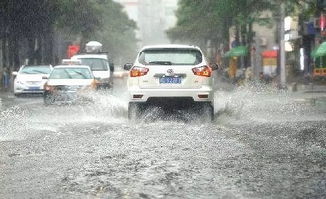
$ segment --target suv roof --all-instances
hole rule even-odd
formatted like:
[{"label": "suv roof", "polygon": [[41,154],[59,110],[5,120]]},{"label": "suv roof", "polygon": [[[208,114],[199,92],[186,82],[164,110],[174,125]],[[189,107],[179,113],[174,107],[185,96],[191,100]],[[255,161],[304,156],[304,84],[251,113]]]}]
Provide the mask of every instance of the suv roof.
[{"label": "suv roof", "polygon": [[162,45],[152,45],[143,47],[141,51],[148,49],[153,49],[168,48],[172,48],[174,49],[179,48],[181,49],[188,48],[200,50],[200,48],[196,46],[191,45],[187,45],[173,44],[166,44]]},{"label": "suv roof", "polygon": [[96,58],[108,60],[108,55],[104,53],[97,53],[99,54],[93,53],[95,54],[91,53],[89,54],[85,53],[87,54],[78,54],[73,56],[72,59],[79,58]]}]

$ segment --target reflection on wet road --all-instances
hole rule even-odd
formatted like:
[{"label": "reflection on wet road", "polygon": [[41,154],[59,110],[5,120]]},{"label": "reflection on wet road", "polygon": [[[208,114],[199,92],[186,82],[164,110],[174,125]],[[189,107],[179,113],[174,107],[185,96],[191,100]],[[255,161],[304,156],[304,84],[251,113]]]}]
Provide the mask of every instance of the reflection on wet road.
[{"label": "reflection on wet road", "polygon": [[127,121],[127,97],[123,90],[99,93],[94,96],[95,103],[87,105],[55,106],[43,106],[42,98],[14,98],[2,97],[0,112],[0,198],[176,198],[324,198],[326,194],[326,106],[314,106],[302,99],[306,97],[285,92],[265,90],[261,91],[244,88],[230,92],[218,91],[215,97],[215,103],[217,119],[213,124],[201,124],[193,118],[186,121],[175,118],[160,120],[152,120],[160,114],[155,110],[150,111],[144,121],[132,122]]}]

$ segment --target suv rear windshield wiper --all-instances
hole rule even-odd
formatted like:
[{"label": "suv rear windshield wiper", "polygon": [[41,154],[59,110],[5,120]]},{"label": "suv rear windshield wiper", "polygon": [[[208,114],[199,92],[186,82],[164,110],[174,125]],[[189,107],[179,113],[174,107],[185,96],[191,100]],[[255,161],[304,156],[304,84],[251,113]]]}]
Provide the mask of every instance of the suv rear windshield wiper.
[{"label": "suv rear windshield wiper", "polygon": [[168,61],[153,61],[148,63],[150,64],[163,65],[172,65],[172,62]]}]

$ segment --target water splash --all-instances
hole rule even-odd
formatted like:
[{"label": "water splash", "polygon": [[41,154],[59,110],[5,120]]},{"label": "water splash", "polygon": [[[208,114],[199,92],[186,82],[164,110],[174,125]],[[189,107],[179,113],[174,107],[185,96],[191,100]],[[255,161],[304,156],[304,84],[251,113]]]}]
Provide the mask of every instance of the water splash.
[{"label": "water splash", "polygon": [[24,136],[25,135],[27,134],[27,129],[28,125],[26,121],[27,115],[27,111],[18,106],[14,106],[0,112],[0,140],[7,140],[21,138],[23,139],[20,132],[25,132]]},{"label": "water splash", "polygon": [[[222,91],[217,91],[215,94],[215,110],[219,116],[219,120],[223,120],[223,122],[229,122],[240,123],[260,122],[264,123],[269,122],[298,121],[305,120],[312,117],[318,118],[320,116],[317,111],[307,104],[303,103],[298,103],[295,99],[296,96],[289,91],[281,90],[265,85],[257,86],[248,85],[250,86],[239,87],[230,92]],[[306,96],[299,96],[304,99]],[[304,114],[308,117],[303,117]]]}]

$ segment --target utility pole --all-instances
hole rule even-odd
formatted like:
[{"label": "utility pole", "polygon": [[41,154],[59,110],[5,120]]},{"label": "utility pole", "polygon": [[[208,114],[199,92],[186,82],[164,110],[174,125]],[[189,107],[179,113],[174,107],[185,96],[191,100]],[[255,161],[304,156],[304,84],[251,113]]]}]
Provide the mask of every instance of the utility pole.
[{"label": "utility pole", "polygon": [[284,25],[285,11],[285,5],[283,1],[281,4],[281,21],[280,38],[280,87],[282,88],[286,88],[286,60],[285,43],[285,29]]}]

